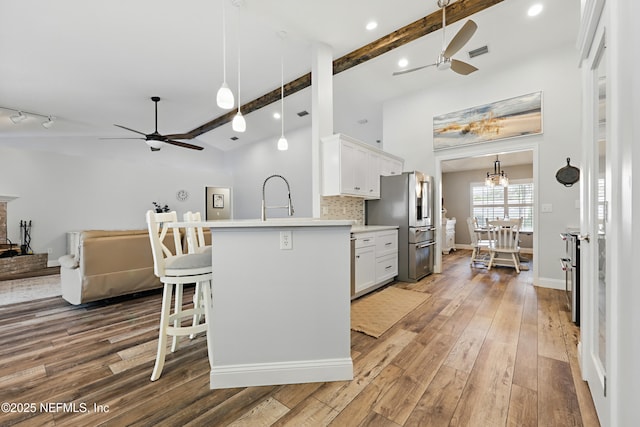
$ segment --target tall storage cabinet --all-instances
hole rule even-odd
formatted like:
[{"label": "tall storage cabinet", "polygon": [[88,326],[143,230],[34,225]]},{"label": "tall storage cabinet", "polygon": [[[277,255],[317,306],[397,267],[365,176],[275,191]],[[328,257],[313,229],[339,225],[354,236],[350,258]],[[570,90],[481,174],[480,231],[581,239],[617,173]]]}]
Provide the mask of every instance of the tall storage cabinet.
[{"label": "tall storage cabinet", "polygon": [[456,219],[455,217],[450,219],[443,217],[442,222],[442,254],[449,254],[451,250],[455,250],[455,231]]}]

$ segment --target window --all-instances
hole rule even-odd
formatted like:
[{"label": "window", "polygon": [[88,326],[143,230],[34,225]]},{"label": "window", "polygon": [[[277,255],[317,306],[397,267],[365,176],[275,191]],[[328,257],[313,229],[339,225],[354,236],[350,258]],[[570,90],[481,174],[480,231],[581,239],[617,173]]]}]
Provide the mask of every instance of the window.
[{"label": "window", "polygon": [[521,231],[533,232],[533,182],[530,180],[511,180],[509,186],[505,188],[501,186],[488,187],[483,183],[471,183],[471,216],[477,218],[480,225],[486,224],[486,221],[504,217],[513,218],[523,218],[523,222]]}]

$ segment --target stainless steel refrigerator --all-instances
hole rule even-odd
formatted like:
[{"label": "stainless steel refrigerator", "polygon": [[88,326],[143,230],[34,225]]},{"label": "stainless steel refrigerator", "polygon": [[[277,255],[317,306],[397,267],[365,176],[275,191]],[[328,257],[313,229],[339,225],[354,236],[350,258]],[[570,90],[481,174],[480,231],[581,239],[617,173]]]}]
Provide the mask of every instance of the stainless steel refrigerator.
[{"label": "stainless steel refrigerator", "polygon": [[381,176],[380,181],[380,199],[366,201],[366,224],[371,225],[399,225],[398,236],[398,280],[402,281],[415,282],[433,272],[435,245],[434,203],[433,188],[433,177],[414,171],[392,176]]}]

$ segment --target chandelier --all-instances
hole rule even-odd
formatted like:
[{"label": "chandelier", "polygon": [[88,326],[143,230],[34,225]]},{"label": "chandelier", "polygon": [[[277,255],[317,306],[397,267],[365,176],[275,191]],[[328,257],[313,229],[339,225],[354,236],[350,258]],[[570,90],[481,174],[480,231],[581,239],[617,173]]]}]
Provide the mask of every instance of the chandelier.
[{"label": "chandelier", "polygon": [[500,162],[497,155],[494,164],[494,169],[493,173],[488,172],[485,180],[485,185],[491,187],[498,185],[505,187],[509,186],[509,181],[507,176],[504,170],[501,170]]}]

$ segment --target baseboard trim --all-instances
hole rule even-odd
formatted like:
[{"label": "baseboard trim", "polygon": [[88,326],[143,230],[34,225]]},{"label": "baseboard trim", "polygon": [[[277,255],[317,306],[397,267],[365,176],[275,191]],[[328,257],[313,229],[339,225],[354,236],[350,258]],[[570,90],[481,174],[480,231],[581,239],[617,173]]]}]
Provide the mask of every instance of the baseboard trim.
[{"label": "baseboard trim", "polygon": [[566,285],[564,280],[549,278],[539,277],[538,282],[534,284],[535,286],[559,290],[566,290]]},{"label": "baseboard trim", "polygon": [[210,371],[210,389],[217,389],[241,387],[287,384],[353,380],[353,363],[351,358],[350,358],[268,363],[216,366]]}]

